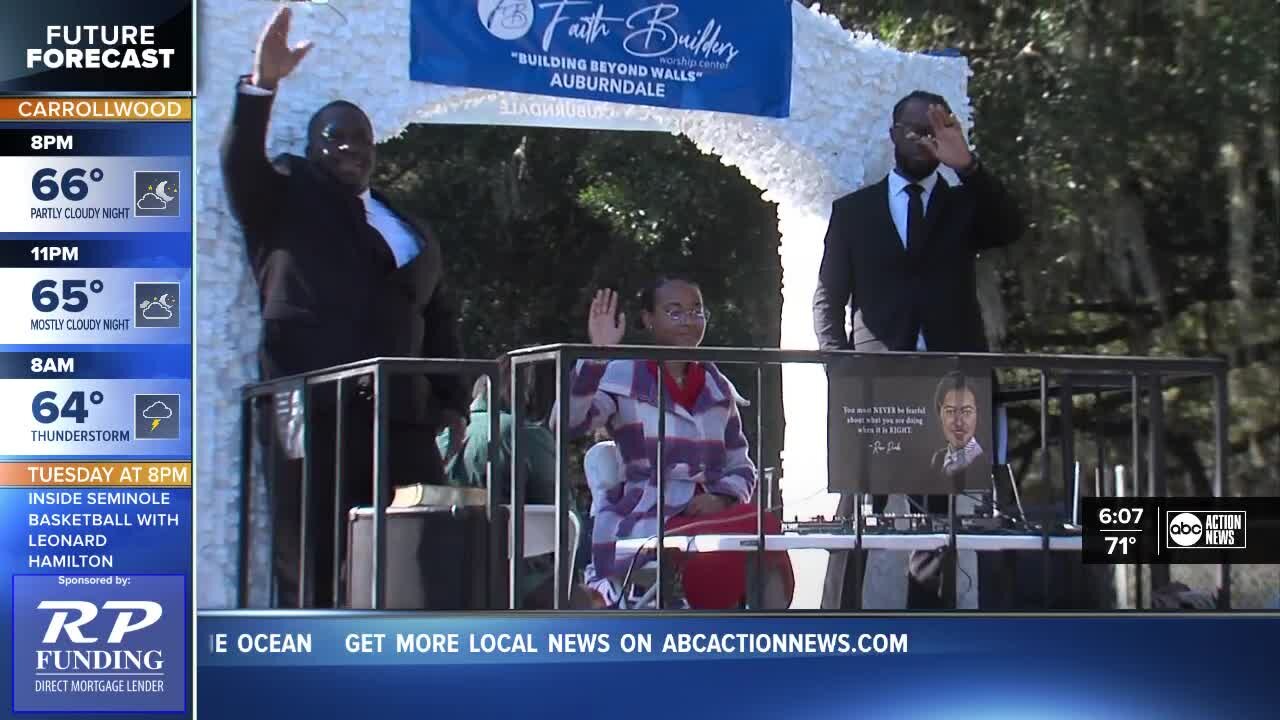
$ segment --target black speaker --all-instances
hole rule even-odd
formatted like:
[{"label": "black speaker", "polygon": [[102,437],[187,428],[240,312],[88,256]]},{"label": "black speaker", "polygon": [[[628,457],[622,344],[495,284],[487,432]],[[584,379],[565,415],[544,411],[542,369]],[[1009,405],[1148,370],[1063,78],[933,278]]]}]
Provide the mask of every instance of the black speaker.
[{"label": "black speaker", "polygon": [[1110,566],[1089,566],[1083,564],[1081,552],[1052,551],[1048,553],[1048,588],[1045,587],[1045,553],[1038,551],[1000,551],[978,553],[979,589],[979,606],[980,610],[1009,611],[1062,610],[1093,611],[1110,609],[1113,603],[1110,587]]}]

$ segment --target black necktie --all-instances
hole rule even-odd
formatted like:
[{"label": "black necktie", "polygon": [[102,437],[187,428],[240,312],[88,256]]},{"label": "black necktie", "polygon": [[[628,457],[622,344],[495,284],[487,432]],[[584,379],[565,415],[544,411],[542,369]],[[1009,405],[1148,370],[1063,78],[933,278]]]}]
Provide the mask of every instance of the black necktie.
[{"label": "black necktie", "polygon": [[924,188],[916,183],[907,184],[905,189],[909,196],[906,235],[908,251],[918,251],[924,235],[924,206],[922,196]]}]

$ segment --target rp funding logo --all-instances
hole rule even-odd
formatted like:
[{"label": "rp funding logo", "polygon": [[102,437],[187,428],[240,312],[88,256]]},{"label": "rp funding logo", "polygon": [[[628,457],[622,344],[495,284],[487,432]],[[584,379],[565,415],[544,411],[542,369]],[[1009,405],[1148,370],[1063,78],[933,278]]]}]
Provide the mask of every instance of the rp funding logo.
[{"label": "rp funding logo", "polygon": [[13,709],[18,712],[63,713],[117,712],[122,713],[185,711],[187,654],[186,579],[180,575],[18,575],[13,579]]},{"label": "rp funding logo", "polygon": [[1173,514],[1169,517],[1167,529],[1167,546],[1172,549],[1244,549],[1246,545],[1246,511],[1186,511]]},{"label": "rp funding logo", "polygon": [[534,9],[532,0],[478,0],[477,7],[480,20],[489,33],[502,40],[514,40],[524,37],[532,27],[534,19]]}]

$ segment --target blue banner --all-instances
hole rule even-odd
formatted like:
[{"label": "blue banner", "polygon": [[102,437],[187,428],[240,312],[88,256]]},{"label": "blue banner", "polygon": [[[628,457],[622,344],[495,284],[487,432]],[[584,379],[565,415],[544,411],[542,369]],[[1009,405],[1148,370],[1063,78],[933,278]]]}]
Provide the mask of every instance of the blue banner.
[{"label": "blue banner", "polygon": [[420,82],[670,108],[717,111],[774,117],[789,116],[792,51],[791,0],[674,0],[666,3],[647,0],[411,0],[411,78]]},{"label": "blue banner", "polygon": [[222,718],[337,717],[420,718],[424,716],[482,718],[593,716],[628,718],[968,718],[1274,718],[1274,654],[1280,640],[1280,616],[836,617],[735,617],[696,615],[423,615],[364,613],[202,613],[198,622],[199,716]]}]

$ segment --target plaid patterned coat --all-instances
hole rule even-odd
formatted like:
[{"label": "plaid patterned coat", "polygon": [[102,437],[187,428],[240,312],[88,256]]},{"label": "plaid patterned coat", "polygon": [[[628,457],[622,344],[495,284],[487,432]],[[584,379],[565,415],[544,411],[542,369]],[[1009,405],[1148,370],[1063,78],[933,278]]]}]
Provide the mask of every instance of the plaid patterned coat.
[{"label": "plaid patterned coat", "polygon": [[[619,538],[656,536],[657,481],[655,472],[657,444],[657,376],[641,361],[580,361],[572,374],[569,429],[572,435],[585,434],[606,426],[617,445],[622,462],[621,482],[606,492],[603,502],[597,502],[592,541],[592,565],[588,570],[588,583],[624,573],[630,558],[618,558],[614,547]],[[734,497],[740,502],[750,502],[758,472],[751,460],[737,405],[742,400],[729,380],[713,365],[705,363],[706,381],[691,410],[672,402],[670,392],[666,396],[666,440],[664,444],[666,518],[670,518],[684,510],[700,484],[704,491]]]}]

